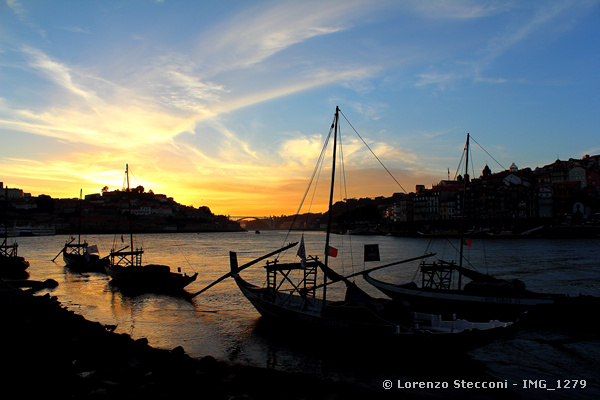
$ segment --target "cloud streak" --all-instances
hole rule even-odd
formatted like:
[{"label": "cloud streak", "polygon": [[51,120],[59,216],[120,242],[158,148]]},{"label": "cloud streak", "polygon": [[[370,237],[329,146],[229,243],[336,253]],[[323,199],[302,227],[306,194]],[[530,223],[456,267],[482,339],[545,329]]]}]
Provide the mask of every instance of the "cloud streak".
[{"label": "cloud streak", "polygon": [[259,63],[292,46],[318,36],[329,35],[347,29],[350,24],[348,20],[364,7],[365,3],[357,1],[347,1],[315,2],[306,2],[281,3],[269,8],[258,7],[249,9],[235,15],[227,22],[218,26],[211,31],[203,33],[202,38],[199,42],[197,55],[210,60],[216,55],[215,62],[206,62],[212,65],[209,69],[211,75],[225,71],[250,67]]},{"label": "cloud streak", "polygon": [[[518,2],[471,1],[390,2],[353,1],[301,2],[290,1],[247,3],[231,8],[218,3],[206,8],[169,2],[144,4],[134,11],[132,7],[111,4],[98,7],[91,3],[69,12],[84,11],[76,24],[69,22],[69,13],[59,8],[52,17],[29,3],[9,0],[10,16],[2,43],[0,118],[0,136],[6,150],[0,156],[0,168],[44,191],[44,180],[61,189],[52,194],[72,196],[74,183],[93,189],[120,184],[124,163],[129,162],[144,187],[174,195],[178,201],[197,205],[199,200],[218,208],[248,207],[262,197],[262,207],[284,195],[287,203],[298,199],[319,154],[329,120],[317,126],[317,110],[339,102],[358,126],[368,123],[372,133],[369,145],[391,169],[411,178],[440,169],[438,164],[447,162],[446,155],[430,154],[428,146],[448,138],[463,126],[448,119],[458,106],[466,86],[488,87],[523,81],[496,68],[513,52],[550,31],[559,34],[556,22],[577,7],[569,3],[525,4]],[[375,183],[371,173],[378,165],[356,140],[345,143],[347,167],[358,172],[364,189]],[[39,136],[34,161],[27,161],[25,146],[31,135]],[[479,36],[464,33],[484,26]],[[290,134],[288,117],[296,118]],[[189,16],[191,9],[208,13]],[[414,148],[428,153],[417,158]],[[436,132],[436,138],[423,132]]]}]

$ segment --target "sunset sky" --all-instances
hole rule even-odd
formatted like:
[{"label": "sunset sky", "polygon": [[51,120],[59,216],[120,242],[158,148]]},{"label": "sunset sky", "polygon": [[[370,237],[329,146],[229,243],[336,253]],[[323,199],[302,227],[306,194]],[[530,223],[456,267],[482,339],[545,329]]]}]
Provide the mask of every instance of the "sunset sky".
[{"label": "sunset sky", "polygon": [[[121,189],[126,162],[131,166],[133,185],[168,195],[184,205],[207,206],[216,214],[239,216],[294,214],[304,193],[337,105],[406,191],[413,191],[416,184],[432,185],[456,170],[468,131],[489,154],[473,148],[474,166],[480,172],[486,162],[495,173],[514,163],[520,168],[542,166],[557,160],[600,154],[600,1],[352,1],[175,1],[84,1],[0,0],[0,181],[30,193],[62,198],[100,192],[102,188]],[[348,197],[388,196],[401,190],[346,126],[343,132]],[[321,201],[311,211],[324,211]]]}]

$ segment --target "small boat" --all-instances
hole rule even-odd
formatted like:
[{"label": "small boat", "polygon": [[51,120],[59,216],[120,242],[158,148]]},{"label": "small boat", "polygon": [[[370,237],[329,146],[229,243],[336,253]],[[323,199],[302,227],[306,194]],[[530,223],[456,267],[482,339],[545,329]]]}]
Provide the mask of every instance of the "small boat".
[{"label": "small boat", "polygon": [[78,243],[73,243],[75,239],[73,237],[70,241],[65,243],[65,245],[62,250],[63,260],[65,262],[65,266],[73,270],[81,272],[98,272],[105,273],[105,267],[109,262],[108,257],[101,258],[98,249],[97,245],[90,246],[85,240],[82,244],[79,239]]},{"label": "small boat", "polygon": [[[340,109],[336,108],[333,124],[326,140],[328,144],[333,137],[333,163],[327,228],[325,238],[323,262],[316,256],[307,256],[303,235],[300,242],[293,242],[275,251],[239,266],[236,252],[230,252],[230,272],[192,296],[198,295],[226,278],[233,277],[240,290],[262,317],[278,324],[294,324],[299,329],[308,328],[320,333],[324,331],[342,331],[344,336],[351,336],[362,340],[389,341],[403,344],[402,349],[409,350],[411,344],[426,344],[428,349],[435,348],[439,345],[452,350],[465,349],[484,344],[496,338],[513,325],[512,321],[504,322],[493,320],[477,323],[455,318],[442,318],[438,313],[425,313],[406,302],[381,298],[374,298],[365,292],[348,278],[355,275],[343,276],[332,269],[329,260],[338,255],[338,250],[330,245],[337,140]],[[264,266],[266,274],[265,286],[259,287],[241,278],[241,271],[263,260],[267,260]],[[340,282],[345,284],[345,295],[339,299],[327,298],[327,286]],[[271,261],[267,259],[294,247],[300,243],[293,262],[280,262],[278,258]],[[343,290],[336,295],[343,294]],[[322,153],[320,161],[324,158]]]},{"label": "small boat", "polygon": [[25,278],[29,276],[27,269],[29,268],[30,264],[24,257],[18,256],[18,244],[15,242],[9,245],[6,237],[0,246],[0,277],[5,278]]},{"label": "small boat", "polygon": [[198,273],[189,276],[178,271],[179,272],[171,272],[170,267],[166,265],[152,264],[142,265],[143,249],[137,249],[133,251],[118,250],[110,252],[110,262],[105,268],[106,272],[111,278],[111,282],[117,286],[134,291],[151,292],[174,292],[182,290],[188,285],[196,280]]},{"label": "small boat", "polygon": [[[441,260],[436,262],[422,263],[420,267],[423,283],[420,288],[414,281],[403,284],[392,284],[375,278],[369,273],[364,274],[364,279],[383,293],[393,299],[407,301],[422,310],[434,310],[445,316],[454,315],[474,321],[486,321],[490,319],[508,320],[513,321],[520,318],[524,313],[533,311],[537,308],[551,307],[558,298],[563,299],[567,296],[552,294],[540,294],[526,290],[521,280],[502,280],[461,267],[453,263],[448,263]],[[454,271],[458,271],[464,277],[469,276],[478,277],[465,285],[460,289],[452,289],[450,280]]]},{"label": "small boat", "polygon": [[[108,263],[108,257],[101,258],[98,249],[97,245],[89,245],[85,240],[81,242],[81,222],[82,190],[80,190],[79,207],[79,221],[77,243],[74,243],[75,239],[73,236],[70,241],[66,242],[63,248],[59,254],[62,253],[65,266],[73,270],[80,272],[105,272],[105,267]],[[52,261],[53,261],[59,256],[57,255]]]},{"label": "small boat", "polygon": [[[124,289],[139,292],[175,292],[185,289],[183,288],[196,280],[198,274],[196,273],[190,276],[184,273],[178,267],[178,272],[172,272],[170,267],[166,265],[153,264],[143,265],[142,261],[143,249],[134,247],[133,234],[131,230],[130,235],[130,245],[118,250],[113,248],[109,255],[109,262],[105,267],[105,271],[110,277],[112,283]],[[125,173],[127,184],[127,192],[130,196],[129,179],[129,169],[127,164]],[[131,209],[131,199],[129,199],[129,206]]]},{"label": "small boat", "polygon": [[7,226],[8,194],[8,190],[7,188],[4,196],[3,213],[2,217],[3,221],[3,233],[4,239],[0,247],[0,278],[8,278],[19,279],[26,278],[30,275],[27,271],[30,265],[30,264],[25,258],[18,255],[18,245],[16,241],[9,245],[8,237],[11,231]]}]

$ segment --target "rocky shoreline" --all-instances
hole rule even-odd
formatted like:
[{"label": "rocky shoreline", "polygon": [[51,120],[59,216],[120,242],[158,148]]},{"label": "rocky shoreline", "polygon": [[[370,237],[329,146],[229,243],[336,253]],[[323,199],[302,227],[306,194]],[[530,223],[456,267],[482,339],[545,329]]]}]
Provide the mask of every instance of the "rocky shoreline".
[{"label": "rocky shoreline", "polygon": [[102,398],[121,399],[163,398],[244,399],[310,399],[387,398],[394,394],[379,388],[369,390],[344,383],[321,379],[313,375],[292,374],[260,368],[228,364],[207,356],[201,359],[190,358],[181,346],[168,351],[150,347],[146,339],[133,340],[129,335],[111,332],[115,328],[91,321],[62,307],[56,298],[49,295],[35,296],[29,291],[16,288],[0,280],[0,312],[3,317],[0,339],[2,346],[2,363],[4,372],[0,373],[0,390],[4,393],[14,393],[23,398],[33,398],[37,396],[56,396],[60,398],[83,399]]}]

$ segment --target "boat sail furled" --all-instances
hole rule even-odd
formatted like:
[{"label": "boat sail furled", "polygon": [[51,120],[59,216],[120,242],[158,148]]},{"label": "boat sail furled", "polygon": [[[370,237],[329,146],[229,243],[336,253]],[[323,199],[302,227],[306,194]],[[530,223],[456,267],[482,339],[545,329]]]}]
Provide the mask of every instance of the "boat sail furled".
[{"label": "boat sail furled", "polygon": [[[198,295],[225,278],[232,277],[243,294],[264,318],[278,323],[292,323],[302,327],[325,329],[341,329],[350,334],[373,335],[377,338],[403,338],[405,343],[424,340],[475,346],[483,338],[487,341],[512,324],[511,322],[488,321],[477,323],[451,318],[445,320],[435,314],[416,312],[405,302],[374,298],[361,289],[356,283],[332,269],[328,260],[338,255],[330,242],[331,235],[333,196],[340,111],[337,107],[326,144],[333,138],[333,149],[328,219],[324,247],[324,256],[322,260],[317,256],[307,256],[303,235],[300,241],[289,244],[276,251],[240,266],[235,252],[230,252],[231,271],[212,284],[193,295]],[[243,279],[240,272],[260,261],[297,246],[299,246],[293,262],[280,262],[279,258],[268,260],[264,266],[266,274],[266,286],[259,287]],[[326,288],[339,281],[345,285],[345,291],[335,292],[344,296],[340,299],[330,299]]]},{"label": "boat sail furled", "polygon": [[[196,280],[198,274],[189,275],[179,272],[171,272],[170,267],[166,265],[152,264],[143,265],[142,258],[144,252],[143,248],[138,248],[134,247],[134,237],[130,219],[130,244],[118,250],[114,248],[110,251],[109,258],[110,262],[105,267],[106,272],[111,278],[111,282],[118,286],[132,291],[153,292],[173,292],[182,290],[184,287]],[[129,219],[131,215],[131,194],[129,184],[129,168],[127,164],[125,173],[127,185],[127,193],[129,205]]]}]

